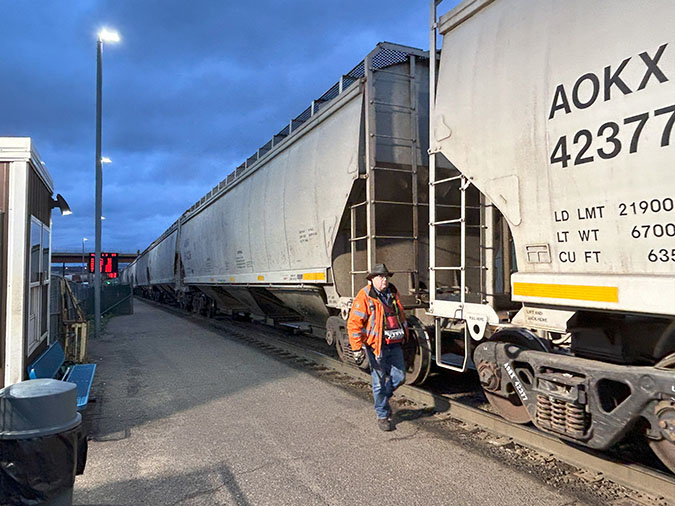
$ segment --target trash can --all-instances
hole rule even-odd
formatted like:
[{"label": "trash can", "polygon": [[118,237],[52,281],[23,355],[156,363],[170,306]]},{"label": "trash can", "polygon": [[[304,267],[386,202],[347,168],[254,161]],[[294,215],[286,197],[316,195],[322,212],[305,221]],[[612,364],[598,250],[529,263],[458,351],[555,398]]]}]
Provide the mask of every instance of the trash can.
[{"label": "trash can", "polygon": [[57,506],[71,505],[75,475],[83,473],[86,460],[87,443],[81,424],[81,416],[77,411],[77,390],[75,384],[51,379],[38,379],[17,383],[0,390],[0,504],[14,505],[45,504]]}]

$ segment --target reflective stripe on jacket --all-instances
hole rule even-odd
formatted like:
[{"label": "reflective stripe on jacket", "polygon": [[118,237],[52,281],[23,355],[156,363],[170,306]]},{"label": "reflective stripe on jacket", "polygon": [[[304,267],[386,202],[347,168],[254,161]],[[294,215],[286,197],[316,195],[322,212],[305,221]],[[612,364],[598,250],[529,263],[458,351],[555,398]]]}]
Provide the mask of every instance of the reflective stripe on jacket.
[{"label": "reflective stripe on jacket", "polygon": [[[360,350],[363,344],[372,348],[376,356],[380,356],[383,338],[385,313],[384,305],[379,299],[370,281],[367,286],[359,291],[352,304],[348,320],[347,327],[351,348],[355,351]],[[394,285],[389,284],[389,290],[393,294],[394,302],[397,306],[406,338],[408,337],[408,327],[405,318],[405,313]]]}]

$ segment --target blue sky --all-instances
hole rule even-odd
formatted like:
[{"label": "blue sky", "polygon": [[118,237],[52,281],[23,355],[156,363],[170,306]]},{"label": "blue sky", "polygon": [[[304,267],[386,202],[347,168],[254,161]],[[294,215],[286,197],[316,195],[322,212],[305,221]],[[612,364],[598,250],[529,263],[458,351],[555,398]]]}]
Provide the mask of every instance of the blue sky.
[{"label": "blue sky", "polygon": [[[96,33],[104,26],[120,31],[122,42],[105,46],[103,56],[103,154],[114,162],[104,166],[103,209],[103,249],[109,251],[141,251],[183,212],[306,107],[363,58],[381,40],[428,49],[428,0],[391,0],[326,2],[305,0],[274,1],[158,0],[0,0],[0,136],[32,136],[55,182],[55,191],[64,195],[74,212],[65,218],[54,212],[53,251],[80,250],[83,237],[88,237],[87,249],[93,248],[94,224],[94,184]],[[458,1],[448,0],[440,7],[444,12]]]}]

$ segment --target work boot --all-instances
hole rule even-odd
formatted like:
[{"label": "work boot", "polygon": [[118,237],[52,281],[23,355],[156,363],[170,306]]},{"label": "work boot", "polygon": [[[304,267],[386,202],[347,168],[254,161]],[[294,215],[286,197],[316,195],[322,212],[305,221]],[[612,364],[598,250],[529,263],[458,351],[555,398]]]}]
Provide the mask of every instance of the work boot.
[{"label": "work boot", "polygon": [[391,423],[389,419],[387,418],[378,418],[378,425],[381,431],[391,431],[392,429]]}]

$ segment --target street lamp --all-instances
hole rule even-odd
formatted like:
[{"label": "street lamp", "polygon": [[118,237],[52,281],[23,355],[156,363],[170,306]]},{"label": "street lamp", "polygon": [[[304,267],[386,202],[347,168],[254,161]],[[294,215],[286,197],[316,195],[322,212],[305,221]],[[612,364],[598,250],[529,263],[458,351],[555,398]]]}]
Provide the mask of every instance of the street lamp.
[{"label": "street lamp", "polygon": [[85,258],[85,242],[88,241],[88,238],[84,237],[82,239],[82,274],[81,278],[83,278],[84,273],[86,269]]},{"label": "street lamp", "polygon": [[101,225],[102,203],[102,169],[101,146],[101,127],[102,105],[102,51],[104,42],[119,42],[120,38],[118,33],[104,28],[99,32],[97,42],[97,78],[96,101],[96,154],[95,158],[96,168],[95,216],[95,252],[94,271],[95,293],[95,337],[100,337],[101,317],[101,274],[100,270],[101,248]]}]

